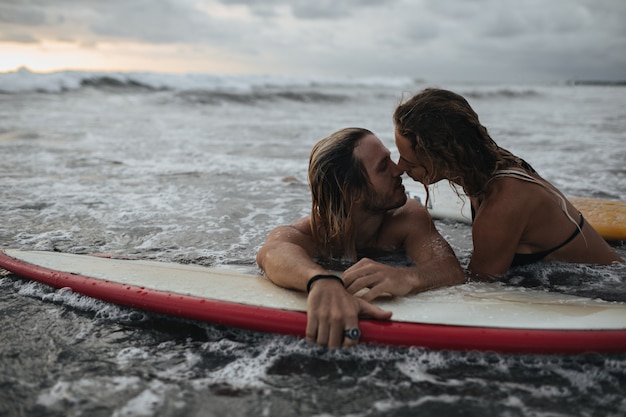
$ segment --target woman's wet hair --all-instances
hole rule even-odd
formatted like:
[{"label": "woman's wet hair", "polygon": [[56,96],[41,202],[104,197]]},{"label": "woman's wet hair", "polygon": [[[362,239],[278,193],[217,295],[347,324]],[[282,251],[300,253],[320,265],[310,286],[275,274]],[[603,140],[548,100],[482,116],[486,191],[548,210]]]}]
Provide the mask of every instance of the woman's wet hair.
[{"label": "woman's wet hair", "polygon": [[395,111],[393,117],[396,130],[399,134],[410,141],[413,150],[421,159],[426,159],[432,163],[432,170],[429,174],[430,178],[443,177],[462,185],[466,193],[471,196],[480,195],[495,172],[503,168],[517,167],[527,170],[532,170],[524,161],[497,145],[486,129],[480,122],[478,116],[464,97],[448,90],[430,88],[422,91],[398,106]]}]

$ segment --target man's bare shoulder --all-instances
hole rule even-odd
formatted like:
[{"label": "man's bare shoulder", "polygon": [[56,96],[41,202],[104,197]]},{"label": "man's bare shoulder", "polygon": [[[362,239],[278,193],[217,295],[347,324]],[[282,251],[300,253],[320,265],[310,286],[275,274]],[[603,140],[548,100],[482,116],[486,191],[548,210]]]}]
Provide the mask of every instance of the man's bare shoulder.
[{"label": "man's bare shoulder", "polygon": [[310,216],[306,216],[291,224],[290,227],[291,227],[306,235],[312,235],[311,226],[311,221]]},{"label": "man's bare shoulder", "polygon": [[312,232],[311,228],[310,217],[306,217],[302,218],[291,224],[287,225],[281,225],[274,228],[269,234],[267,240],[269,242],[278,240],[281,241],[289,241],[295,239],[299,239],[303,237],[312,238]]},{"label": "man's bare shoulder", "polygon": [[404,242],[408,234],[433,229],[432,224],[432,219],[424,206],[418,201],[410,198],[403,206],[391,211],[382,229],[381,228],[383,241],[391,240]]},{"label": "man's bare shoulder", "polygon": [[430,222],[430,216],[426,208],[418,201],[414,199],[409,198],[406,203],[402,206],[394,210],[390,213],[392,219],[395,219],[395,221],[406,222],[417,220],[422,220],[426,219]]},{"label": "man's bare shoulder", "polygon": [[263,259],[268,251],[274,248],[284,248],[285,243],[288,246],[294,245],[299,246],[308,252],[312,256],[318,252],[318,251],[313,239],[309,217],[305,217],[289,225],[281,225],[274,228],[268,235],[263,246],[261,248],[257,257],[257,261],[261,266],[263,263]]}]

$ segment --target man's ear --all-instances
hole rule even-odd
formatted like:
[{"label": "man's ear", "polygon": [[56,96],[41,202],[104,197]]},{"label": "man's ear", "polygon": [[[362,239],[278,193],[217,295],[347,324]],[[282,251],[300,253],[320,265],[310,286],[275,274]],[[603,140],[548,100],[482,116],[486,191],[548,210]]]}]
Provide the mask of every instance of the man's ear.
[{"label": "man's ear", "polygon": [[353,197],[353,202],[355,205],[359,205],[364,203],[366,198],[365,195],[364,190],[360,189],[362,190],[360,190],[353,192],[352,199]]}]

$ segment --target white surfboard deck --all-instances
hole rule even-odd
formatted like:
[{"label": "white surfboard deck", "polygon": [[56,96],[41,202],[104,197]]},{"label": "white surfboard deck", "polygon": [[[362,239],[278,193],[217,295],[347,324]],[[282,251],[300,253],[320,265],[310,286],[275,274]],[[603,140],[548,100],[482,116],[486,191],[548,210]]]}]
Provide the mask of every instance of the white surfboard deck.
[{"label": "white surfboard deck", "polygon": [[427,197],[426,192],[422,184],[409,179],[410,180],[402,182],[408,194],[412,198],[416,198],[428,209],[431,216],[436,219],[445,219],[472,224],[471,205],[469,200],[460,187],[453,186],[447,181],[441,181],[429,187],[429,197],[427,202]]},{"label": "white surfboard deck", "polygon": [[[505,286],[497,283],[472,283],[428,292],[410,296],[379,300],[374,304],[393,312],[393,321],[451,326],[465,326],[513,329],[590,330],[626,329],[626,303],[609,302],[549,292]],[[294,311],[306,312],[306,294],[277,287],[253,268],[247,271],[138,260],[123,260],[50,252],[9,250],[3,252],[12,258],[48,269],[167,293],[184,295],[239,304]]]}]

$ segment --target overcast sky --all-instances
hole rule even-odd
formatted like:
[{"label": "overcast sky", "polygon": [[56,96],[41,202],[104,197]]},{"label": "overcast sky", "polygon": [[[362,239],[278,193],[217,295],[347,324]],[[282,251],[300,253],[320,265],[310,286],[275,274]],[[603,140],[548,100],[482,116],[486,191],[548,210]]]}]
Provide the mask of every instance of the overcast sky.
[{"label": "overcast sky", "polygon": [[626,80],[626,0],[251,0],[0,0],[0,71],[14,70],[22,65],[37,71],[68,69],[180,72],[197,72],[343,76],[406,76],[432,81],[505,81],[520,82],[583,79]]}]

